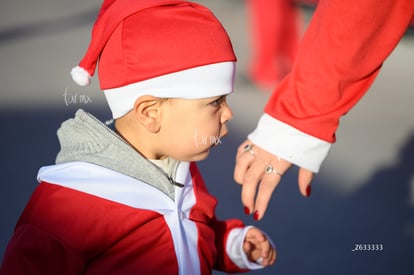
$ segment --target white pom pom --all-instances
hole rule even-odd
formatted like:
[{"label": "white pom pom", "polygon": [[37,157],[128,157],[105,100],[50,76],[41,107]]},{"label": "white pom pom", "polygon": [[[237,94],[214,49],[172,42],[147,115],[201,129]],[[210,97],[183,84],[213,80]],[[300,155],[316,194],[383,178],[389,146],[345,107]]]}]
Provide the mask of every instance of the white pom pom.
[{"label": "white pom pom", "polygon": [[89,73],[84,69],[78,66],[76,66],[71,70],[71,74],[72,78],[78,85],[83,86],[89,85],[91,83],[90,79],[91,77]]}]

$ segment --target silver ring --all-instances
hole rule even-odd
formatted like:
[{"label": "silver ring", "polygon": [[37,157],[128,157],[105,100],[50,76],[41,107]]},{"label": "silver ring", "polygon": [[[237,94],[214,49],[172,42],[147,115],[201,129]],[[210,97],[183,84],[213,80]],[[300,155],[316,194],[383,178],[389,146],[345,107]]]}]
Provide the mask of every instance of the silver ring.
[{"label": "silver ring", "polygon": [[266,166],[265,169],[265,174],[269,174],[274,173],[280,176],[281,178],[282,176],[282,175],[278,170],[274,169],[272,165],[270,164]]},{"label": "silver ring", "polygon": [[244,146],[243,150],[244,152],[248,152],[253,155],[255,154],[255,153],[252,148],[253,148],[253,145],[252,144],[248,144]]}]

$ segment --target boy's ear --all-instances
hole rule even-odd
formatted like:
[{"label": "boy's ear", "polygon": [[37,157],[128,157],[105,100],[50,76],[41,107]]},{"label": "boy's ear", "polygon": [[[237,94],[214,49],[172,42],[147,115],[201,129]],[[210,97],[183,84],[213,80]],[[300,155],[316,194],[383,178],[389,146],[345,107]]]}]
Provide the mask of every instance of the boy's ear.
[{"label": "boy's ear", "polygon": [[160,130],[161,115],[160,108],[161,104],[161,99],[151,96],[141,96],[135,101],[134,108],[134,113],[136,121],[146,128],[149,132],[156,133]]}]

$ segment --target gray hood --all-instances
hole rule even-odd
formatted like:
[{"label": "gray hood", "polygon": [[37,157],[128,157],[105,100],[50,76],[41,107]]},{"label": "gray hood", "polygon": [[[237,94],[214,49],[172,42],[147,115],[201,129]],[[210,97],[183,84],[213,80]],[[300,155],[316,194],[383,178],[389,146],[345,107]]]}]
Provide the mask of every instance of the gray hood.
[{"label": "gray hood", "polygon": [[165,193],[174,200],[174,190],[173,179],[175,179],[175,172],[179,162],[170,160],[169,163],[171,174],[167,175],[164,171],[140,154],[123,139],[99,120],[90,114],[82,110],[78,110],[74,118],[66,120],[57,131],[58,138],[60,143],[61,149],[56,158],[56,164],[78,161],[89,162],[118,172],[137,179],[153,186]]}]

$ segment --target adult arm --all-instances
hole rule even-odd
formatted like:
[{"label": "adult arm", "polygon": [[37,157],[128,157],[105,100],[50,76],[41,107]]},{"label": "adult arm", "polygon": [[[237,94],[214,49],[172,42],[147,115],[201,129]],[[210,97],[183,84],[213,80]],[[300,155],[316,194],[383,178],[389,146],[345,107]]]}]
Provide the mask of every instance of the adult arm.
[{"label": "adult arm", "polygon": [[[253,142],[255,155],[248,154],[242,150],[244,143],[240,146],[235,169],[235,181],[242,185],[242,202],[249,209],[256,212],[258,219],[262,218],[273,191],[282,178],[276,173],[264,174],[265,165],[271,164],[281,175],[293,164],[300,167],[298,180],[300,190],[303,195],[309,194],[309,187],[312,175],[318,171],[330,148],[331,144],[335,142],[335,132],[339,124],[339,120],[358,102],[375,80],[384,61],[394,49],[404,34],[414,13],[414,0],[386,0],[379,3],[375,0],[367,0],[361,1],[321,0],[314,14],[300,46],[296,60],[291,72],[274,91],[265,108],[265,113],[259,121],[257,128],[249,136],[249,142]],[[256,188],[258,193],[255,200]]]}]

